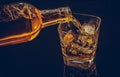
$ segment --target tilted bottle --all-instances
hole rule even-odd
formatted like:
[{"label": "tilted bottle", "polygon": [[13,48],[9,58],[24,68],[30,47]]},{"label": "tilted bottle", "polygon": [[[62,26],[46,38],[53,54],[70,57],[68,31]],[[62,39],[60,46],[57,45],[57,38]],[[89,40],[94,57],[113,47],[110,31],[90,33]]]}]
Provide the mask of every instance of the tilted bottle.
[{"label": "tilted bottle", "polygon": [[30,4],[23,2],[17,2],[19,3],[14,3],[6,5],[0,6],[0,46],[4,46],[8,45],[21,43],[30,41],[34,39],[39,33],[41,29],[46,27],[48,26],[52,26],[52,25],[60,23],[69,21],[71,17],[71,11],[69,7],[63,7],[55,9],[41,10],[38,9],[34,6]]}]

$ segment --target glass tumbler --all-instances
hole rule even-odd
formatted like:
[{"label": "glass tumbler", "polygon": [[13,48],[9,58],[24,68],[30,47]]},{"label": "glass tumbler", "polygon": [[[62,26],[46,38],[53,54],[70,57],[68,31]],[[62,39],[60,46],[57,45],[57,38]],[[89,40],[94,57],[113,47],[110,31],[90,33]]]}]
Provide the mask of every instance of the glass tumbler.
[{"label": "glass tumbler", "polygon": [[91,66],[93,64],[96,52],[97,45],[98,41],[99,32],[100,28],[101,18],[97,16],[85,14],[75,13],[73,13],[73,15],[70,20],[70,21],[64,23],[60,23],[58,27],[58,29],[62,51],[64,62],[65,65],[77,67],[83,68],[87,68]]}]

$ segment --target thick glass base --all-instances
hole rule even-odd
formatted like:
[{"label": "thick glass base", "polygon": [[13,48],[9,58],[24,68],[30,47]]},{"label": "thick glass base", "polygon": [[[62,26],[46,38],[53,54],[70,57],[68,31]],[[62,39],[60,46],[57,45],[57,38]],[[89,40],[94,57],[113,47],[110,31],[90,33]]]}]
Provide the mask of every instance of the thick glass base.
[{"label": "thick glass base", "polygon": [[91,67],[91,64],[92,66],[94,62],[94,58],[91,58],[93,59],[82,61],[84,60],[78,60],[80,61],[76,60],[66,59],[64,57],[64,64],[68,66],[76,67],[77,68],[87,69]]}]

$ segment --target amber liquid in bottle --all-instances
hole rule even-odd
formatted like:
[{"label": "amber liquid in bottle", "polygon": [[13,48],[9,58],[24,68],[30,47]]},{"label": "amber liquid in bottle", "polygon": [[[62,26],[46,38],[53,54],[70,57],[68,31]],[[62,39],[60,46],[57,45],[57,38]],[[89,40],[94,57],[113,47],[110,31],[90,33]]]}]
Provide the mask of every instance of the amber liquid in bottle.
[{"label": "amber liquid in bottle", "polygon": [[3,46],[8,45],[21,43],[33,40],[39,33],[41,29],[46,27],[49,26],[63,22],[67,22],[68,21],[70,16],[71,16],[71,12],[69,8],[70,7],[65,7],[54,9],[45,10],[41,10],[41,11],[32,5],[31,4],[20,2],[22,3],[17,3],[6,5],[0,7],[1,8],[0,13],[0,46]]}]

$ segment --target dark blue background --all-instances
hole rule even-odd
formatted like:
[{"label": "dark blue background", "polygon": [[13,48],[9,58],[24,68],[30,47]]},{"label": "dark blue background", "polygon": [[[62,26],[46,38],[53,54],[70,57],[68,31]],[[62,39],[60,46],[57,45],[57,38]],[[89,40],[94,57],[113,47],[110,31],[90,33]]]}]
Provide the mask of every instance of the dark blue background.
[{"label": "dark blue background", "polygon": [[[46,29],[42,29],[38,37],[32,41],[27,43],[2,47],[0,47],[0,77],[62,77],[63,71],[63,63],[60,45],[59,42],[59,38],[57,30],[57,25],[53,25],[55,26],[44,28]],[[41,9],[58,8],[56,7],[68,6],[71,8],[72,12],[84,13],[96,15],[100,17],[101,17],[102,21],[100,31],[99,40],[96,57],[96,62],[98,73],[98,77],[119,77],[119,62],[120,62],[119,58],[120,51],[119,46],[120,32],[119,28],[120,24],[119,25],[120,20],[119,19],[120,15],[119,8],[119,2],[114,1],[116,0],[111,1],[99,0],[52,0],[28,0],[25,2],[28,2],[32,4],[38,8]],[[9,0],[10,1],[5,0],[1,0],[0,3],[1,5],[13,2],[17,2],[17,0]],[[20,0],[22,1],[24,1],[24,0]]]}]

